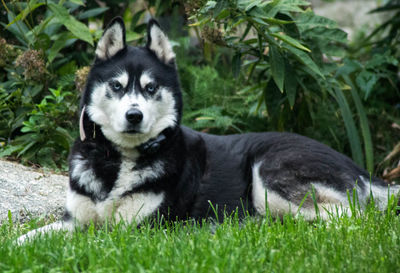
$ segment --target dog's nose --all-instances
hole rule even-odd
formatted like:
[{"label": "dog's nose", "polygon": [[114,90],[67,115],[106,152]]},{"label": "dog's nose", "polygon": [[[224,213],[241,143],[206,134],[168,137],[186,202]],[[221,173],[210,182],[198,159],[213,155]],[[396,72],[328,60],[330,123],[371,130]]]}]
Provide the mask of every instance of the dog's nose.
[{"label": "dog's nose", "polygon": [[143,118],[143,115],[141,111],[137,109],[131,109],[126,112],[126,118],[131,124],[135,125],[141,122]]}]

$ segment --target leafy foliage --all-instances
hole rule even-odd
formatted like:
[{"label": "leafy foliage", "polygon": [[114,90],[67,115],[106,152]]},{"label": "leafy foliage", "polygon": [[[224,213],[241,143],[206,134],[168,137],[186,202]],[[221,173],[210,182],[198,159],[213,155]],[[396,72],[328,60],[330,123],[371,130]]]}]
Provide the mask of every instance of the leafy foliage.
[{"label": "leafy foliage", "polygon": [[[23,125],[20,131],[24,134],[18,137],[13,141],[13,145],[7,146],[0,154],[0,156],[6,156],[16,152],[18,157],[22,156],[24,161],[36,162],[40,165],[50,167],[54,169],[58,169],[57,163],[63,162],[68,155],[71,143],[77,135],[75,127],[71,120],[71,116],[74,116],[77,110],[77,104],[76,93],[63,91],[60,89],[55,90],[50,88],[51,95],[45,96],[40,103],[35,105],[35,107],[31,112],[27,114],[26,120],[22,122]],[[66,171],[66,165],[59,166]]]},{"label": "leafy foliage", "polygon": [[[23,160],[60,168],[65,165],[65,157],[72,137],[76,135],[76,127],[71,124],[77,117],[76,108],[79,91],[83,89],[87,66],[93,58],[93,45],[101,34],[100,27],[89,31],[88,22],[99,24],[104,16],[104,23],[117,14],[122,16],[127,26],[127,40],[138,46],[144,43],[145,19],[149,15],[158,17],[174,43],[184,95],[184,110],[183,123],[199,130],[220,134],[254,131],[293,131],[315,138],[351,156],[360,165],[372,172],[385,153],[393,148],[395,129],[389,129],[392,123],[400,124],[399,101],[398,0],[387,0],[385,5],[372,12],[392,11],[390,18],[371,33],[359,33],[354,41],[348,43],[346,33],[340,29],[334,21],[314,14],[308,2],[303,0],[276,0],[268,1],[226,0],[218,1],[194,0],[177,2],[150,0],[143,3],[111,1],[107,2],[107,8],[97,6],[96,2],[68,1],[33,1],[2,3],[8,12],[0,15],[0,23],[6,30],[0,39],[0,71],[0,115],[0,154],[18,156]],[[189,27],[185,26],[184,11],[189,19]],[[49,121],[48,116],[60,117]],[[381,150],[372,149],[379,146]]]},{"label": "leafy foliage", "polygon": [[20,158],[25,162],[31,162],[50,167],[65,169],[65,161],[75,128],[71,123],[76,116],[78,93],[61,91],[74,89],[74,74],[78,67],[89,63],[92,55],[94,40],[98,35],[90,31],[87,25],[79,21],[75,17],[84,19],[89,15],[98,15],[105,11],[105,8],[88,10],[84,12],[80,9],[82,3],[78,1],[62,1],[56,4],[51,1],[42,1],[32,0],[28,2],[14,2],[2,3],[7,12],[8,24],[0,22],[4,29],[8,31],[8,37],[12,44],[3,39],[0,45],[4,62],[0,65],[0,70],[5,72],[0,85],[0,117],[1,131],[0,138],[7,146],[0,152],[2,156],[14,155]]},{"label": "leafy foliage", "polygon": [[[346,130],[347,138],[353,159],[361,166],[366,166],[371,173],[374,168],[374,163],[371,134],[363,100],[368,99],[378,80],[386,75],[381,73],[382,64],[397,65],[397,61],[393,59],[390,53],[374,57],[362,64],[348,57],[346,47],[348,43],[346,33],[340,29],[334,21],[314,14],[307,1],[298,0],[250,1],[226,1],[190,1],[187,8],[191,13],[192,26],[201,28],[205,40],[204,48],[206,56],[212,55],[216,47],[227,47],[234,51],[231,62],[232,74],[249,83],[242,88],[258,96],[253,102],[250,114],[266,117],[273,129],[304,133],[306,128],[314,126],[318,121],[314,105],[318,102],[325,107],[332,99],[336,102]],[[331,139],[334,141],[339,138],[335,130],[330,130]],[[324,136],[325,141],[330,136]],[[193,8],[194,2],[198,5]]]}]

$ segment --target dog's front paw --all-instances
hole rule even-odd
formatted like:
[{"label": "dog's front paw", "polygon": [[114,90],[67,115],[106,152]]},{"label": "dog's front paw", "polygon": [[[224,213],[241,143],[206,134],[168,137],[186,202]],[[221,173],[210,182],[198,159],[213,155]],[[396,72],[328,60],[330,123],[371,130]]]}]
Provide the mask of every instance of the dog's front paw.
[{"label": "dog's front paw", "polygon": [[30,231],[24,235],[20,236],[16,241],[16,245],[21,245],[26,243],[30,241],[36,237],[42,235],[42,234],[46,234],[50,232],[59,231],[63,230],[72,231],[73,227],[74,226],[70,223],[66,222],[57,222],[50,224],[34,230]]},{"label": "dog's front paw", "polygon": [[29,231],[29,232],[17,238],[16,243],[18,245],[22,245],[28,242],[33,239],[36,235],[37,234],[37,230],[32,230],[34,231]]}]

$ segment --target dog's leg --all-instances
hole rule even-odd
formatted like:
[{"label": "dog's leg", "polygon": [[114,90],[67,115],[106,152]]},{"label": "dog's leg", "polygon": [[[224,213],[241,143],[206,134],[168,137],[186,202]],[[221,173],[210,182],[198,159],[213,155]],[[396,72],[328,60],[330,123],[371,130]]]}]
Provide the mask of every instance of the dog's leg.
[{"label": "dog's leg", "polygon": [[[350,214],[349,206],[347,196],[345,192],[340,192],[328,187],[325,187],[318,183],[309,183],[305,185],[296,184],[295,180],[291,180],[284,176],[285,172],[282,172],[282,177],[274,177],[273,183],[280,183],[282,189],[288,189],[290,183],[290,190],[285,197],[277,192],[267,187],[269,176],[262,177],[260,171],[263,161],[255,163],[252,170],[253,176],[252,192],[253,204],[258,214],[263,215],[267,213],[266,209],[274,216],[281,217],[285,214],[291,214],[296,217],[301,215],[306,220],[311,221],[318,218],[326,220],[330,219],[332,215],[336,215],[341,216]],[[314,191],[316,200],[313,200],[312,193],[314,187]]]},{"label": "dog's leg", "polygon": [[38,236],[48,233],[60,231],[73,231],[75,225],[70,221],[60,221],[53,223],[34,230],[30,231],[26,234],[21,236],[17,239],[17,245],[21,245],[29,241]]}]

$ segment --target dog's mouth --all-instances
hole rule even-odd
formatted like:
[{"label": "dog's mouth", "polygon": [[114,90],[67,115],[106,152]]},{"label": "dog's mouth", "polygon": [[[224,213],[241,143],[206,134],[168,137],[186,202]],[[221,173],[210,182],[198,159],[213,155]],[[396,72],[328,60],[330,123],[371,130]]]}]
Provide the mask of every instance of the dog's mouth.
[{"label": "dog's mouth", "polygon": [[123,132],[123,133],[131,135],[136,134],[140,134],[141,132],[140,130],[134,129],[129,129],[124,131]]}]

